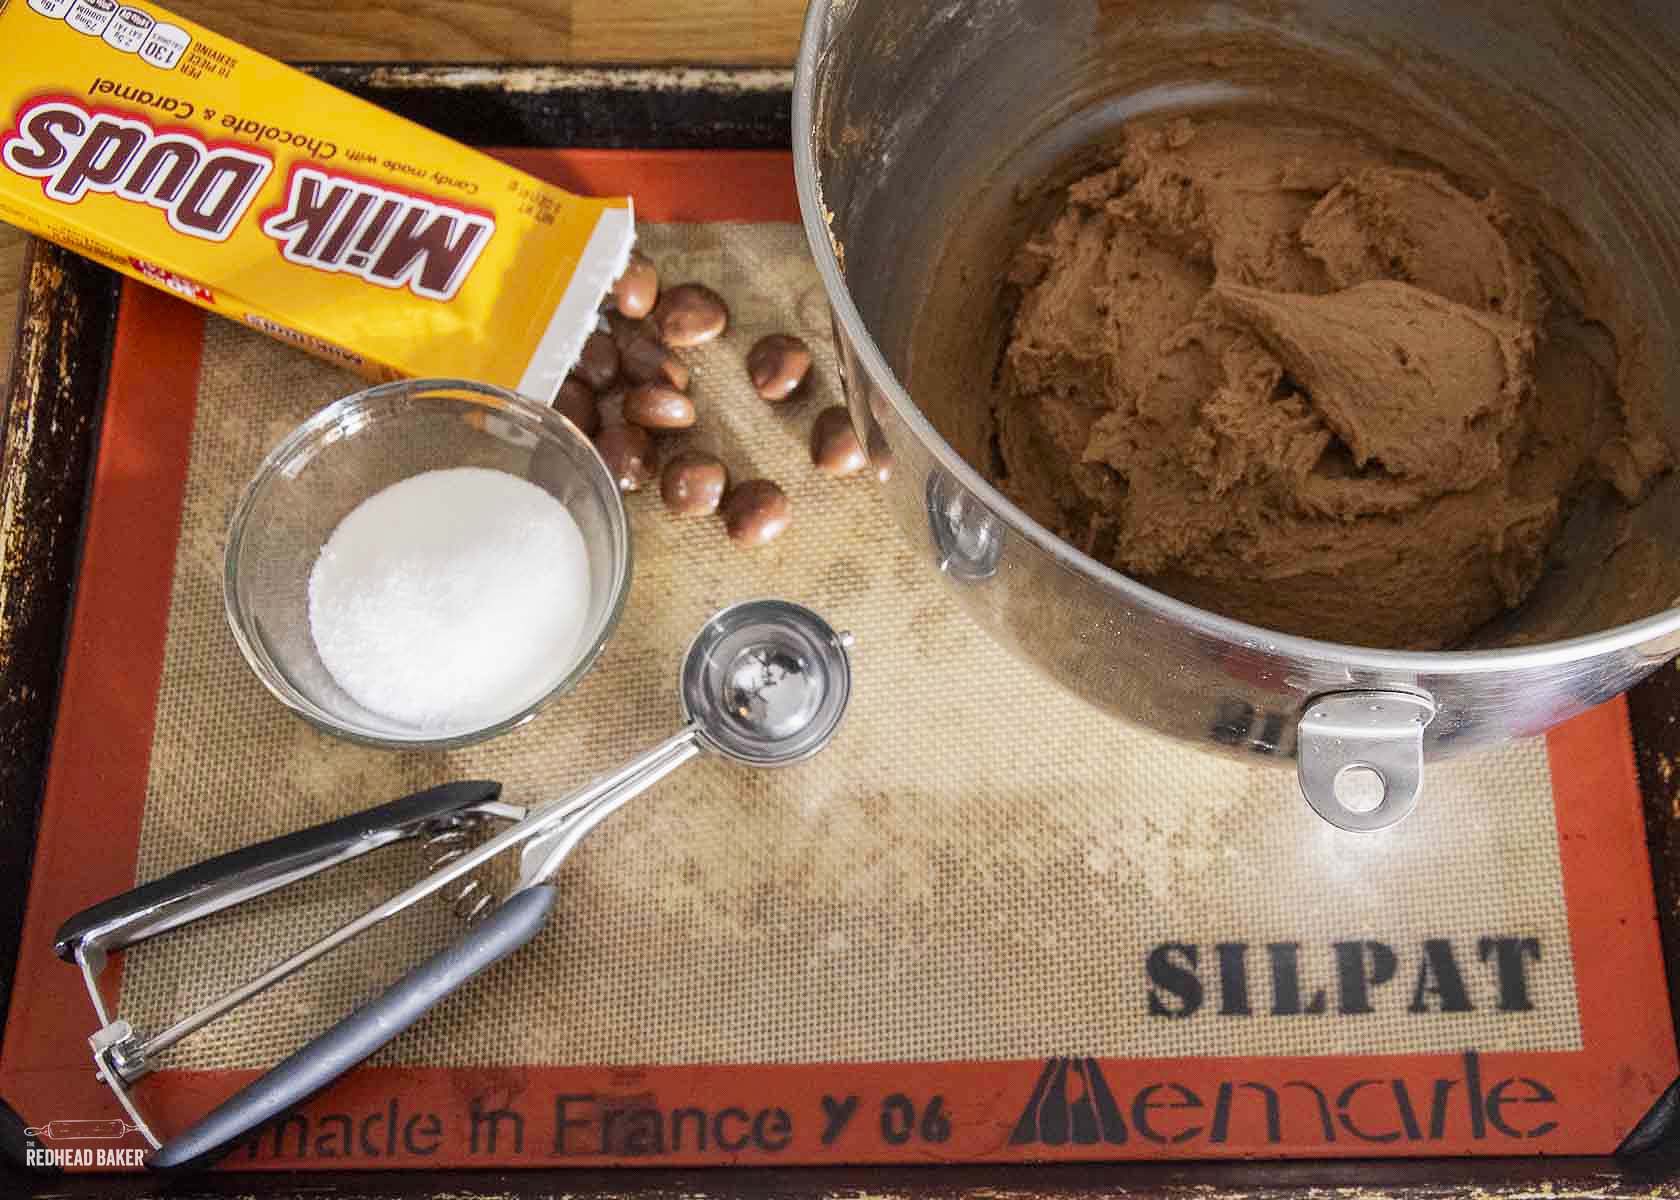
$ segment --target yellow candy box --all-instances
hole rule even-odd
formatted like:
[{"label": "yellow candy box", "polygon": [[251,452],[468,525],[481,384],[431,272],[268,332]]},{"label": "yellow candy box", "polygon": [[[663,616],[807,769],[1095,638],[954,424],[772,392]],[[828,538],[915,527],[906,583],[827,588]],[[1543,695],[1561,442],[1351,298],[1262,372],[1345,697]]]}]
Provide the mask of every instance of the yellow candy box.
[{"label": "yellow candy box", "polygon": [[551,400],[595,323],[599,302],[626,264],[635,231],[631,201],[576,197],[148,4],[120,4],[115,0],[0,0],[0,219],[376,379],[415,376],[463,377],[506,386],[545,402]]}]

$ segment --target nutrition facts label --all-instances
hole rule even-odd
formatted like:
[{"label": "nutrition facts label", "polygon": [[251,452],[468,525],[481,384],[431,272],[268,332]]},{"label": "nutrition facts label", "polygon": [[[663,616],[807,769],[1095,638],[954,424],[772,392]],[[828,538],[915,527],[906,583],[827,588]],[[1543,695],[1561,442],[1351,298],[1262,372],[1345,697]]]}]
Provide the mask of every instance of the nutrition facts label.
[{"label": "nutrition facts label", "polygon": [[28,0],[29,9],[49,19],[62,20],[70,27],[86,35],[99,38],[117,50],[134,54],[152,66],[165,70],[174,70],[191,43],[191,35],[174,25],[158,21],[144,10],[109,0]]}]

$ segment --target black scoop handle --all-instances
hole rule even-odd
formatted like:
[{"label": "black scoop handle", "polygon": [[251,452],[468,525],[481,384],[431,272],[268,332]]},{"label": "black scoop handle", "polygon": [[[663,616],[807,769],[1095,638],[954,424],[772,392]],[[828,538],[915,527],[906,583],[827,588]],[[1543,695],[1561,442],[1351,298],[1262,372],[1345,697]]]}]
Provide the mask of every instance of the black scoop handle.
[{"label": "black scoop handle", "polygon": [[492,781],[461,781],[438,786],[362,811],[211,858],[89,907],[68,919],[55,934],[54,950],[62,960],[74,961],[77,948],[90,937],[106,952],[128,946],[268,892],[389,843],[418,834],[431,823],[499,798],[502,784]]}]

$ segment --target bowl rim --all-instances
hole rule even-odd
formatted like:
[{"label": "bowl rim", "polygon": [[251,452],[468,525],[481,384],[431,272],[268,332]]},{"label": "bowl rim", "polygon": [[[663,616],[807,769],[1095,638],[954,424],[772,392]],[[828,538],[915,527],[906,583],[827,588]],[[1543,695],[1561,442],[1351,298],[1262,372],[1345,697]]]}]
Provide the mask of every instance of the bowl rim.
[{"label": "bowl rim", "polygon": [[1680,632],[1680,603],[1621,626],[1555,641],[1497,649],[1410,651],[1367,647],[1287,634],[1201,609],[1145,585],[1072,547],[1021,509],[961,457],[920,410],[882,354],[853,299],[835,250],[815,161],[815,96],[818,71],[836,32],[849,18],[847,0],[811,0],[806,11],[795,68],[791,120],[795,180],[802,225],[837,326],[863,364],[866,386],[877,388],[934,461],[1010,528],[1066,570],[1145,609],[1205,635],[1285,659],[1334,662],[1350,671],[1457,676],[1529,671],[1573,663],[1604,654],[1633,651]]},{"label": "bowl rim", "polygon": [[[225,538],[222,579],[224,617],[248,667],[271,695],[317,730],[350,742],[380,749],[425,751],[456,749],[484,742],[527,723],[550,702],[575,688],[597,661],[619,625],[627,603],[633,572],[633,535],[619,488],[591,439],[559,411],[500,386],[463,379],[427,377],[376,384],[339,397],[298,424],[267,453],[243,489],[229,519]],[[586,457],[612,501],[608,506],[608,523],[616,549],[612,565],[611,598],[599,632],[561,680],[515,713],[480,728],[437,736],[389,737],[349,727],[292,688],[260,637],[245,624],[245,607],[238,599],[237,565],[249,518],[265,488],[301,450],[342,422],[346,412],[387,396],[446,392],[449,398],[491,412],[513,410],[548,428],[556,423],[589,453]]]}]

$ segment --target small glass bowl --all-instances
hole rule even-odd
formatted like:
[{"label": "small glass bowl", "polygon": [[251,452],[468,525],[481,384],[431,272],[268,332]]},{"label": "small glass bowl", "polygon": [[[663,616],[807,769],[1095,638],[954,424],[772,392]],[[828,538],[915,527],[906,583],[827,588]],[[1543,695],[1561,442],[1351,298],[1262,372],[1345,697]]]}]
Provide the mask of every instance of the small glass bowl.
[{"label": "small glass bowl", "polygon": [[[444,749],[475,743],[515,728],[580,681],[604,647],[620,618],[630,579],[630,533],[616,482],[587,436],[554,410],[497,387],[465,381],[432,379],[388,383],[339,399],[303,423],[268,455],[243,494],[230,522],[225,559],[224,596],[227,621],[249,666],[272,694],[307,721],[330,734],[360,743],[395,749]],[[542,487],[566,506],[582,531],[592,572],[586,627],[571,658],[553,663],[553,684],[539,699],[483,728],[441,731],[405,726],[366,709],[340,689],[319,658],[308,620],[308,581],[321,548],[343,518],[365,499],[386,487],[424,471],[460,467],[498,468]]]}]

